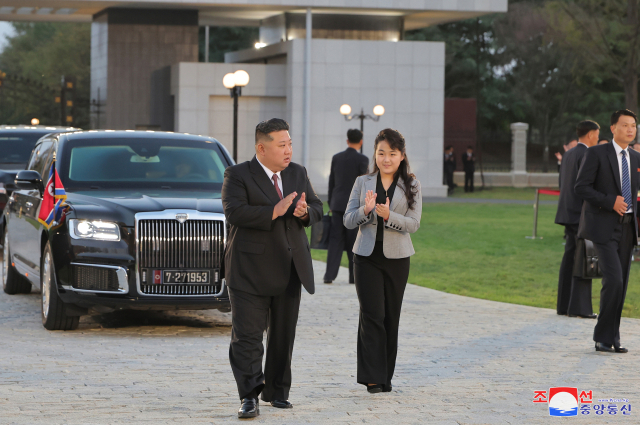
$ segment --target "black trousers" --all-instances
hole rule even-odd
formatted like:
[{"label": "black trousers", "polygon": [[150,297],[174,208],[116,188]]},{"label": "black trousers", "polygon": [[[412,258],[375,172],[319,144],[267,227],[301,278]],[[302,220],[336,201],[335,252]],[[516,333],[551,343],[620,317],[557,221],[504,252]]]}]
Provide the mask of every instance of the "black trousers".
[{"label": "black trousers", "polygon": [[592,283],[591,279],[584,279],[573,277],[573,271],[575,260],[575,256],[577,245],[577,238],[578,224],[573,225],[566,225],[565,230],[566,242],[564,255],[561,264],[558,283],[557,310],[557,314],[569,314],[583,316],[587,316],[593,314],[591,290],[592,290]]},{"label": "black trousers", "polygon": [[474,172],[472,171],[469,172],[465,171],[465,181],[464,188],[465,192],[473,192],[474,190]]},{"label": "black trousers", "polygon": [[620,336],[619,329],[621,316],[627,289],[634,239],[635,228],[633,223],[619,224],[614,230],[611,240],[603,244],[594,243],[595,248],[598,255],[599,263],[603,276],[600,297],[600,311],[594,331],[593,340],[609,346],[620,347]]},{"label": "black trousers", "polygon": [[370,384],[380,384],[390,386],[395,368],[397,354],[399,321],[403,297],[408,278],[410,265],[410,258],[394,259],[387,259],[383,253],[382,242],[376,242],[375,248],[370,257],[355,255],[355,283],[360,306],[357,352],[357,382],[364,385]]},{"label": "black trousers", "polygon": [[445,168],[444,175],[445,173],[445,182],[448,187],[449,192],[453,191],[455,187],[454,180],[454,170],[452,169]]},{"label": "black trousers", "polygon": [[331,230],[329,240],[329,245],[327,253],[327,264],[324,279],[326,281],[333,281],[337,277],[342,257],[343,251],[347,252],[349,263],[349,282],[354,283],[353,262],[353,248],[357,235],[358,229],[347,229],[343,222],[344,212],[338,212],[332,211],[331,222]]},{"label": "black trousers", "polygon": [[[262,392],[262,401],[288,400],[292,380],[291,362],[301,295],[301,284],[293,264],[291,278],[285,292],[276,296],[261,296],[229,288],[229,294],[232,312],[232,330],[229,354],[231,367],[236,381],[240,399],[247,397],[256,397]],[[263,350],[263,334],[267,328],[267,349],[264,374],[262,368]]]}]

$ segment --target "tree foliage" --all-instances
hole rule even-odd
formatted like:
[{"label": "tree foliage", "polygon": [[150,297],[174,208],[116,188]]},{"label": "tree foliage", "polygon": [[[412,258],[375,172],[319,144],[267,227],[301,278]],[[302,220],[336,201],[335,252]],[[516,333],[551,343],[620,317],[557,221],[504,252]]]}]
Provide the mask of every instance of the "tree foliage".
[{"label": "tree foliage", "polygon": [[55,103],[55,96],[59,95],[62,75],[73,76],[77,78],[76,95],[76,113],[74,125],[78,127],[89,127],[90,53],[90,25],[73,23],[13,23],[16,32],[15,36],[8,38],[8,43],[0,55],[0,69],[7,74],[6,84],[0,89],[0,122],[4,124],[28,124],[32,118],[37,117],[42,124],[56,125],[60,123],[60,105]]}]

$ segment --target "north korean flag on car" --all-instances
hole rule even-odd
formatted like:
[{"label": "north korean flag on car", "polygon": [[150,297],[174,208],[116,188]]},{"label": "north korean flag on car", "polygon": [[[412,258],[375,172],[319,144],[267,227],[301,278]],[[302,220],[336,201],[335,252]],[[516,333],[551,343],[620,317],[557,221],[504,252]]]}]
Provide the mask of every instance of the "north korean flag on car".
[{"label": "north korean flag on car", "polygon": [[51,227],[54,221],[58,221],[63,217],[64,203],[67,196],[64,188],[55,167],[55,157],[51,167],[48,179],[45,187],[38,220],[41,223],[48,229]]}]

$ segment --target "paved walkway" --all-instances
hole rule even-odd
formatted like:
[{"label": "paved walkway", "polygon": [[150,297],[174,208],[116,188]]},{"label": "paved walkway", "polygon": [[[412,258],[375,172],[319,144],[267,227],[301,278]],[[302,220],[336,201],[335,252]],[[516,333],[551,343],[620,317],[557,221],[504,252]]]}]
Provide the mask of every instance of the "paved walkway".
[{"label": "paved walkway", "polygon": [[[631,417],[604,415],[566,419],[575,424],[638,423],[640,404],[640,320],[622,319],[622,338],[630,354],[609,355],[594,352],[591,337],[594,321],[559,317],[551,310],[499,303],[457,296],[409,285],[406,293],[400,332],[400,347],[393,393],[371,395],[355,382],[357,302],[354,286],[346,283],[346,270],[342,270],[337,282],[331,285],[319,284],[316,295],[303,294],[293,366],[292,410],[284,411],[262,405],[262,415],[252,422],[271,424],[346,424],[367,423],[390,424],[551,424],[546,404],[532,404],[534,391],[556,386],[572,386],[593,391],[594,398],[629,398],[633,409]],[[0,424],[202,424],[239,423],[235,415],[238,405],[233,377],[228,364],[229,315],[216,312],[177,312],[159,313],[123,312],[83,318],[78,332],[47,332],[40,324],[39,294],[9,296],[0,292]],[[321,282],[324,263],[315,263],[317,280]]]}]

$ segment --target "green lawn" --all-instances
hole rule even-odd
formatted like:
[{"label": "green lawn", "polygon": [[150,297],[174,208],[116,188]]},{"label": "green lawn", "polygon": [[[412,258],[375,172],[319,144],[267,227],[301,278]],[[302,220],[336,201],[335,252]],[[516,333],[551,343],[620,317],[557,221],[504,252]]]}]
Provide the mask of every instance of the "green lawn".
[{"label": "green lawn", "polygon": [[[531,234],[533,210],[530,205],[500,204],[485,204],[433,203],[424,205],[420,231],[411,236],[417,253],[411,258],[410,283],[465,296],[554,309],[556,305],[558,273],[563,251],[563,228],[553,223],[556,207],[552,205],[541,205],[539,211],[538,235],[544,239],[531,240],[524,237]],[[640,262],[632,264],[630,283],[623,313],[627,317],[640,317]],[[593,286],[593,305],[596,313],[599,305],[600,280],[595,280]],[[312,250],[312,257],[317,260],[326,261],[326,251]],[[347,266],[345,253],[342,264]]]}]

